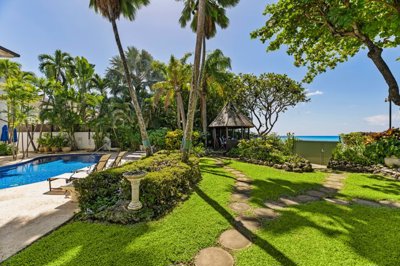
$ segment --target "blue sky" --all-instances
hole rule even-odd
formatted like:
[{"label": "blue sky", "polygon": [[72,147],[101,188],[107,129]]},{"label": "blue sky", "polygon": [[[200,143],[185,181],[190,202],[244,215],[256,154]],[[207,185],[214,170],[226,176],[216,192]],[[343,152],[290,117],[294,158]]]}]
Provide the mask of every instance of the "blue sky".
[{"label": "blue sky", "polygon": [[[38,63],[37,56],[42,53],[53,53],[57,48],[75,55],[86,56],[95,65],[98,72],[103,75],[110,58],[118,53],[113,37],[111,26],[108,22],[88,8],[88,0],[37,0],[33,1],[19,0],[0,0],[0,21],[1,35],[0,44],[21,54],[18,60],[23,65],[24,69],[38,73]],[[305,84],[306,88],[314,94],[310,103],[300,105],[281,116],[274,131],[279,133],[294,132],[298,135],[335,135],[342,132],[361,131],[379,131],[388,128],[388,104],[383,101],[387,95],[387,86],[380,74],[366,55],[366,51],[361,51],[358,55],[333,70],[318,76],[312,84]],[[238,6],[228,11],[231,22],[227,30],[219,31],[218,35],[208,43],[208,49],[221,49],[232,59],[234,72],[253,73],[273,72],[288,74],[291,78],[300,81],[306,70],[294,67],[292,58],[286,55],[284,50],[267,54],[264,46],[259,40],[250,40],[249,33],[263,25],[265,17],[261,16],[267,1],[242,0]],[[150,5],[140,10],[134,23],[122,20],[118,23],[121,37],[124,46],[132,45],[138,48],[147,50],[158,60],[167,61],[171,54],[179,56],[194,49],[195,36],[189,29],[181,29],[177,21],[183,4],[172,0],[152,0]],[[384,50],[384,56],[396,77],[400,78],[400,63],[394,60],[400,56],[400,49]],[[394,107],[394,126],[400,123],[399,107]]]}]

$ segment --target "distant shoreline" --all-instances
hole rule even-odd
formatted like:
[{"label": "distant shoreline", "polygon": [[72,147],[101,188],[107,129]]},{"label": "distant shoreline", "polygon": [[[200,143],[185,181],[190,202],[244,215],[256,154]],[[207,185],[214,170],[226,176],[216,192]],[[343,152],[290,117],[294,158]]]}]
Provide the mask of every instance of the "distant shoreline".
[{"label": "distant shoreline", "polygon": [[[299,140],[306,141],[321,141],[334,142],[338,142],[340,141],[340,137],[338,136],[296,136],[295,134],[295,138]],[[281,136],[282,139],[286,139],[288,137],[286,136]]]}]

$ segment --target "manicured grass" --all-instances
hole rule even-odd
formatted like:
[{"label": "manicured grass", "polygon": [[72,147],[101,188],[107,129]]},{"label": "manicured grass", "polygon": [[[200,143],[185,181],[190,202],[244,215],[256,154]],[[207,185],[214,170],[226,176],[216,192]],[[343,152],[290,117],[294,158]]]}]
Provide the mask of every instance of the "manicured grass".
[{"label": "manicured grass", "polygon": [[62,227],[5,262],[4,265],[52,265],[162,265],[169,265],[179,262],[189,262],[201,248],[215,245],[219,234],[230,226],[229,220],[230,212],[227,208],[234,180],[220,168],[214,166],[213,161],[203,159],[201,165],[203,179],[198,188],[189,199],[178,207],[171,213],[159,221],[138,224],[130,226],[124,226],[77,222],[73,222]]},{"label": "manicured grass", "polygon": [[400,265],[399,238],[400,210],[387,208],[377,208],[358,205],[343,206],[322,202],[315,202],[294,207],[283,211],[283,215],[279,218],[264,225],[263,229],[258,231],[255,243],[250,247],[242,251],[235,252],[237,264],[245,266],[250,265],[254,266],[261,265],[375,265]]},{"label": "manicured grass", "polygon": [[263,206],[263,202],[266,200],[275,200],[284,195],[289,196],[298,195],[305,191],[319,188],[328,174],[320,172],[306,173],[294,173],[276,169],[269,167],[245,163],[234,160],[229,161],[225,161],[232,167],[243,172],[245,174],[253,179],[253,188],[251,200],[252,205]]},{"label": "manicured grass", "polygon": [[365,174],[360,174],[348,173],[345,181],[345,185],[344,189],[340,193],[340,197],[349,199],[354,198],[360,198],[378,201],[379,200],[389,200],[400,201],[400,182],[392,179],[377,175]]}]

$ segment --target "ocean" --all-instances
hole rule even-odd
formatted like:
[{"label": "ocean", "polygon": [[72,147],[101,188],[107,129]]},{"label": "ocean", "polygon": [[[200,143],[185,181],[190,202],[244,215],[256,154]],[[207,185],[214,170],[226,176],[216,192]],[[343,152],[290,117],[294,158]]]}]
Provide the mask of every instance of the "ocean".
[{"label": "ocean", "polygon": [[[295,136],[296,139],[304,141],[321,141],[334,142],[338,142],[340,141],[340,137],[338,136]],[[286,136],[281,136],[282,139],[286,139],[288,137]]]}]

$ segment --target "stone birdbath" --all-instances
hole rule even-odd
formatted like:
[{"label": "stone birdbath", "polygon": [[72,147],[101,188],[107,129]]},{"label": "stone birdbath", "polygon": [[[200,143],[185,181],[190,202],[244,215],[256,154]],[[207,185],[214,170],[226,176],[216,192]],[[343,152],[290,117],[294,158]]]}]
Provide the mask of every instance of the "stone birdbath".
[{"label": "stone birdbath", "polygon": [[131,197],[132,199],[128,206],[129,211],[130,210],[140,210],[143,206],[139,199],[140,189],[139,191],[140,185],[140,181],[144,178],[147,173],[144,171],[130,171],[132,172],[127,172],[123,174],[123,177],[127,179],[131,184]]}]

